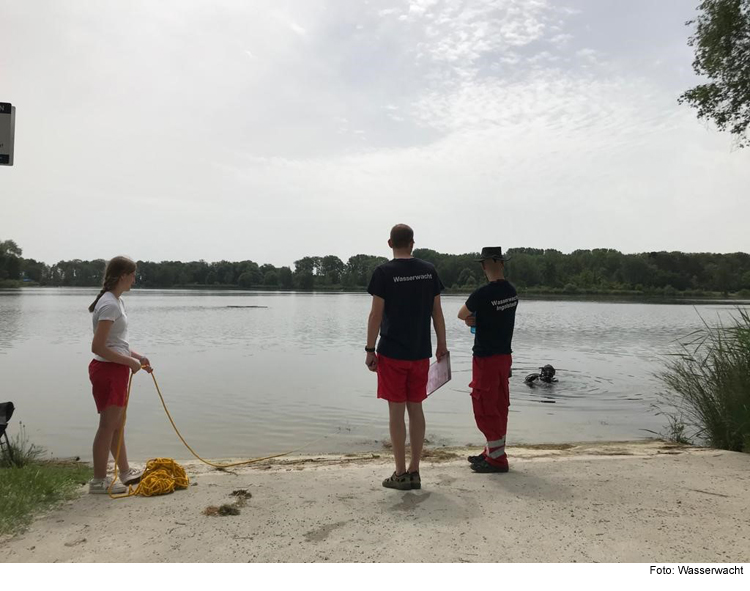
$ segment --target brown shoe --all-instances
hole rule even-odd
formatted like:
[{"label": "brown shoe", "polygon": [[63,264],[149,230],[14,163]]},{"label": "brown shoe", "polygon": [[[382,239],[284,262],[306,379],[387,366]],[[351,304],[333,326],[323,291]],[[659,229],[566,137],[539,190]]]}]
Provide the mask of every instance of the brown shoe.
[{"label": "brown shoe", "polygon": [[383,487],[401,490],[412,490],[412,477],[408,472],[398,475],[394,470],[393,474],[382,482]]},{"label": "brown shoe", "polygon": [[411,488],[414,489],[421,489],[421,480],[419,472],[417,471],[418,472],[414,472],[408,473],[411,479]]}]

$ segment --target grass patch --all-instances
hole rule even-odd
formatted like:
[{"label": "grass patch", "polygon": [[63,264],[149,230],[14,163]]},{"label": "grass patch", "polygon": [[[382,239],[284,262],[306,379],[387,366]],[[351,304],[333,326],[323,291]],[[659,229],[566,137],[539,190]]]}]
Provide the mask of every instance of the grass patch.
[{"label": "grass patch", "polygon": [[77,495],[77,488],[92,478],[93,470],[84,463],[34,461],[22,467],[14,467],[0,468],[0,535],[13,533],[31,523],[35,514],[48,509],[61,501],[73,498]]},{"label": "grass patch", "polygon": [[669,420],[667,439],[675,442],[686,443],[696,439],[713,447],[726,450],[750,452],[750,312],[739,308],[727,327],[720,323],[711,327],[704,321],[703,328],[689,335],[679,343],[679,349],[666,362],[666,369],[657,375],[669,390],[661,396],[669,408],[661,411]]},{"label": "grass patch", "polygon": [[663,438],[668,442],[683,445],[690,445],[693,443],[687,433],[688,428],[681,416],[671,414],[666,416],[668,423]]},{"label": "grass patch", "polygon": [[10,439],[9,445],[4,446],[0,458],[0,535],[12,533],[29,524],[36,513],[50,508],[59,502],[76,496],[76,489],[92,477],[93,471],[88,465],[77,462],[43,461],[44,449],[29,442],[22,422],[19,433]]},{"label": "grass patch", "polygon": [[9,439],[8,444],[2,447],[2,454],[0,454],[0,468],[10,468],[15,467],[20,468],[40,459],[44,454],[44,449],[29,442],[23,423],[20,423],[20,428],[19,433]]}]

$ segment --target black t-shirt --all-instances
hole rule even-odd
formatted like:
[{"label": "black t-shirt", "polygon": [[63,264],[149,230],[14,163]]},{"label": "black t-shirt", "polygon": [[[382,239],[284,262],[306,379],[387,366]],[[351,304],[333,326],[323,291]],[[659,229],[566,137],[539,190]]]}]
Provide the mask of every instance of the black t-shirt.
[{"label": "black t-shirt", "polygon": [[466,307],[476,315],[476,330],[473,354],[477,357],[484,357],[500,354],[512,354],[511,343],[514,329],[515,317],[518,301],[516,289],[506,279],[492,282],[474,291],[466,302]]},{"label": "black t-shirt", "polygon": [[383,317],[380,329],[380,338],[377,351],[384,356],[402,360],[418,360],[432,357],[431,336],[431,321],[434,299],[444,288],[433,265],[419,259],[394,259],[377,267],[374,272],[368,287],[368,292],[385,300]]}]

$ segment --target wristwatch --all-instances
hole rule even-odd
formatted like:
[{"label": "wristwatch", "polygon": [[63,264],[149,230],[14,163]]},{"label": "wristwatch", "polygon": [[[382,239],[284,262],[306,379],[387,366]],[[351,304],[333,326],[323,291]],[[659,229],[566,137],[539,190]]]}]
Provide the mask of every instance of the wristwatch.
[{"label": "wristwatch", "polygon": [[374,353],[376,351],[375,347],[370,348],[370,347],[365,346],[365,351],[369,353]]}]

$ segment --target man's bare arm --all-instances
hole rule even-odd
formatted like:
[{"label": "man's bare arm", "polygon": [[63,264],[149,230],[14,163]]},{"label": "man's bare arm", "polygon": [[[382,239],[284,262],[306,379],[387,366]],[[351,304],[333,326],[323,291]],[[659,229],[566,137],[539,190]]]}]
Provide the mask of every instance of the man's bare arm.
[{"label": "man's bare arm", "polygon": [[458,314],[458,318],[464,321],[466,325],[471,327],[476,325],[476,318],[473,312],[468,309],[466,305],[463,305]]},{"label": "man's bare arm", "polygon": [[[384,299],[378,296],[373,296],[371,310],[368,319],[367,336],[366,347],[374,350],[379,332],[384,310]],[[376,371],[377,367],[377,357],[374,352],[367,352],[366,357],[366,364],[370,371]]]},{"label": "man's bare arm", "polygon": [[438,360],[442,359],[448,352],[447,346],[445,321],[442,309],[440,294],[434,297],[432,313],[433,323],[437,338],[437,343],[436,356]]},{"label": "man's bare arm", "polygon": [[367,342],[366,345],[369,348],[374,348],[377,340],[382,320],[385,300],[378,296],[373,296],[371,309],[368,320]]}]

